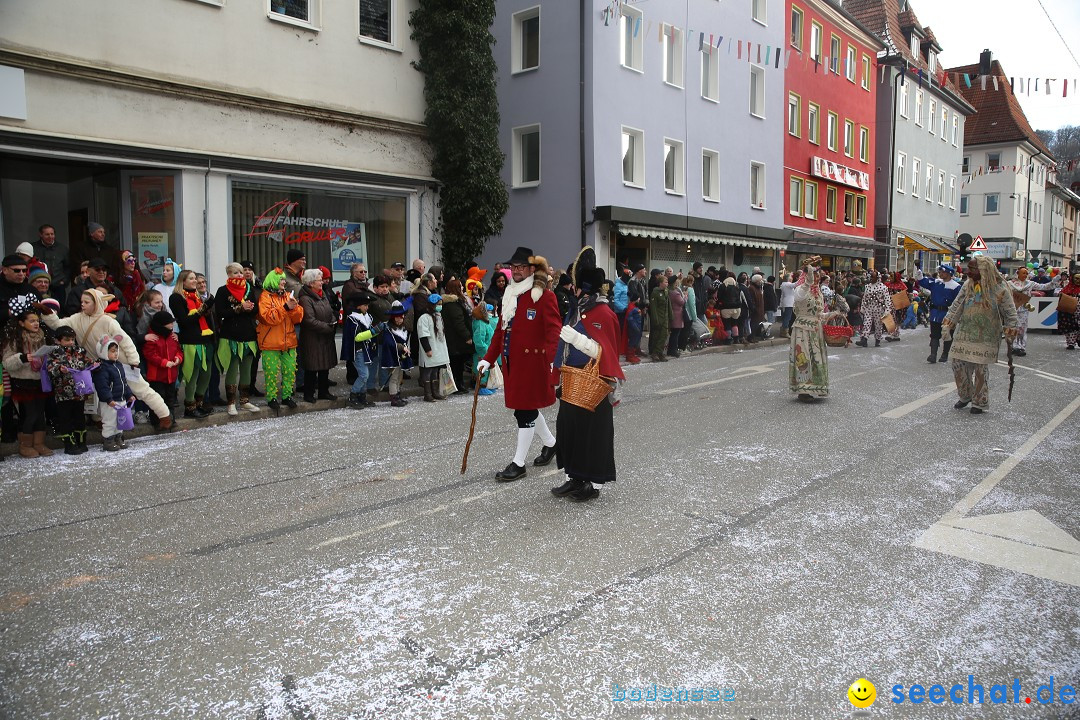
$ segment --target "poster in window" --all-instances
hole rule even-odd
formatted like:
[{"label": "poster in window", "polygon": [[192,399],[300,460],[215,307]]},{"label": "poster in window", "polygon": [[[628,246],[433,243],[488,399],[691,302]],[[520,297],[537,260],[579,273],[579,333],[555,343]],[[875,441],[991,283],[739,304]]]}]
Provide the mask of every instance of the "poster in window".
[{"label": "poster in window", "polygon": [[138,232],[137,237],[137,255],[139,264],[144,273],[152,278],[154,282],[160,282],[162,269],[169,250],[169,234],[164,232]]},{"label": "poster in window", "polygon": [[334,236],[331,240],[332,275],[334,282],[349,280],[351,267],[355,263],[368,263],[366,228],[366,223],[349,223],[346,228],[346,234],[339,236]]}]

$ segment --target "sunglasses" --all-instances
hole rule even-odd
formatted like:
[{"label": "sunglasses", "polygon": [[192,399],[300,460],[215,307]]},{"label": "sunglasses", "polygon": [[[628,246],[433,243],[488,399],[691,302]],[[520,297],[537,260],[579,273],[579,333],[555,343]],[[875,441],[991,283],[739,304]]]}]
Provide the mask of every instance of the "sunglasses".
[{"label": "sunglasses", "polygon": [[12,272],[21,274],[25,274],[28,272],[27,268],[9,268]]}]

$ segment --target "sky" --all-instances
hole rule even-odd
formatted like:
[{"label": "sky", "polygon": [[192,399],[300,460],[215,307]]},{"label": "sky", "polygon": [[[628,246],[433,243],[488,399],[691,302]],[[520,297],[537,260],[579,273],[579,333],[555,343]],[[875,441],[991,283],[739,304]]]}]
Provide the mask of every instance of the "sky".
[{"label": "sky", "polygon": [[[989,48],[1008,76],[1031,78],[1058,78],[1051,86],[1055,94],[1047,96],[1040,81],[1038,93],[1018,97],[1032,127],[1037,130],[1054,130],[1066,125],[1080,125],[1080,90],[1080,69],[1080,65],[1072,55],[1080,60],[1080,0],[911,0],[911,6],[923,26],[930,26],[942,48],[941,62],[947,68],[978,62],[980,53]],[[1069,95],[1062,98],[1061,78],[1069,78]],[[1051,18],[1066,40],[1060,38],[1051,23]],[[1077,88],[1073,88],[1072,79],[1077,79]]]}]

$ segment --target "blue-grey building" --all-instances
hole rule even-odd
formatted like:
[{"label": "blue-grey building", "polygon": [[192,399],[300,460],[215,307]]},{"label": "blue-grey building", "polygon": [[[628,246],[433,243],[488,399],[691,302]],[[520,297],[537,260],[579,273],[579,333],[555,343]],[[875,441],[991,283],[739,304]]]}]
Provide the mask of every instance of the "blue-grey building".
[{"label": "blue-grey building", "polygon": [[479,262],[487,267],[510,256],[517,245],[530,246],[557,267],[566,267],[584,244],[593,245],[610,272],[618,260],[688,270],[695,259],[735,269],[758,266],[774,271],[789,233],[783,229],[783,173],[785,4],[780,0],[690,3],[662,0],[635,3],[594,0],[498,0],[495,27],[502,144],[506,154],[504,177],[510,190],[510,205],[501,236],[492,238]]}]

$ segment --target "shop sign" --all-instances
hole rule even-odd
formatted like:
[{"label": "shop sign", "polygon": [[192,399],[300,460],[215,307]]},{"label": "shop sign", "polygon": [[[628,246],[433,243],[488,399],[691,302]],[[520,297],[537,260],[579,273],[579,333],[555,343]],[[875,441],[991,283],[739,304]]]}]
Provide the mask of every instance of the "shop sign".
[{"label": "shop sign", "polygon": [[168,233],[162,232],[137,232],[137,258],[142,269],[158,283],[161,279],[161,273],[164,263],[169,251]]},{"label": "shop sign", "polygon": [[350,228],[356,224],[345,220],[296,216],[292,215],[293,211],[300,204],[286,199],[275,203],[257,217],[247,237],[266,237],[286,245],[325,241],[340,241],[346,239],[350,232]]},{"label": "shop sign", "polygon": [[1004,260],[1011,259],[1015,248],[1015,244],[1011,242],[990,242],[986,244],[986,250],[982,253],[991,258]]},{"label": "shop sign", "polygon": [[351,266],[355,263],[366,263],[368,258],[367,250],[366,223],[349,223],[343,236],[335,238],[331,244],[332,273],[334,281],[348,280],[351,274]]},{"label": "shop sign", "polygon": [[860,189],[869,192],[869,177],[868,173],[856,170],[839,164],[820,157],[813,156],[811,173],[815,176]]}]

